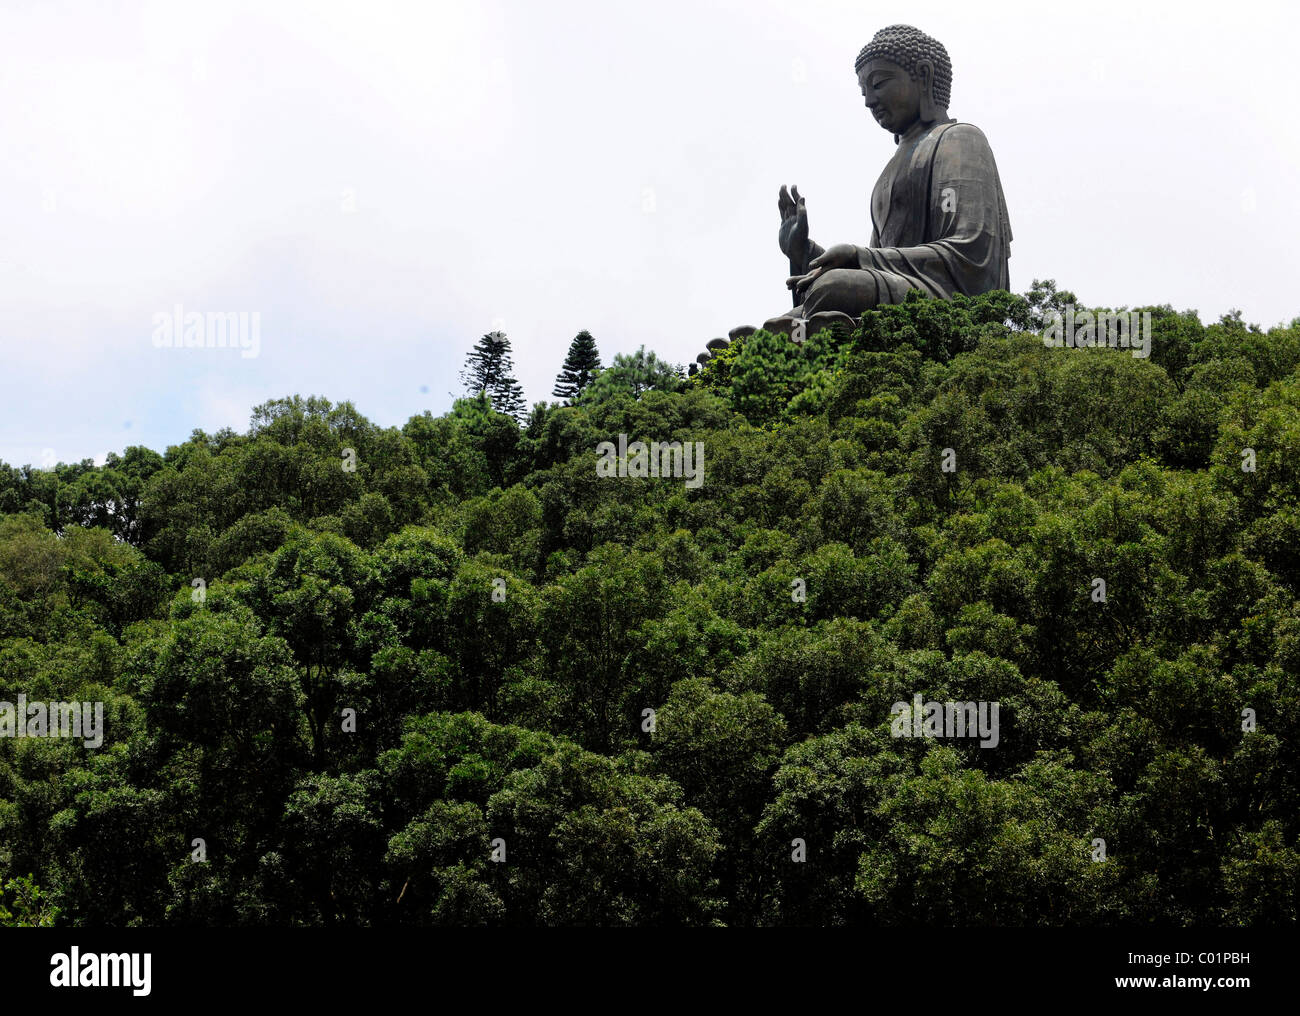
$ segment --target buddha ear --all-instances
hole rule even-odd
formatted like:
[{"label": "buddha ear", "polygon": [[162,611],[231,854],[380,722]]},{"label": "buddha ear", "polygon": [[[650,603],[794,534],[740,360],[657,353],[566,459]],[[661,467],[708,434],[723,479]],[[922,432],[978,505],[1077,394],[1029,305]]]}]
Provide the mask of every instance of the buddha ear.
[{"label": "buddha ear", "polygon": [[915,71],[920,89],[919,117],[922,122],[928,123],[939,119],[942,113],[934,99],[934,65],[929,59],[920,59],[915,66]]}]

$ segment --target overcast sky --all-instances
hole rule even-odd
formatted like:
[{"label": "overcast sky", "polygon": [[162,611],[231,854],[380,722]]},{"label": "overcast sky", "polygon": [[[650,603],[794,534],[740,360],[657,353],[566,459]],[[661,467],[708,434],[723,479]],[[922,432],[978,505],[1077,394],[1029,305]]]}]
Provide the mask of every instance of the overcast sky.
[{"label": "overcast sky", "polygon": [[[1170,304],[1211,322],[1234,307],[1265,327],[1299,317],[1300,144],[1295,81],[1298,8],[1290,4],[926,2],[913,7],[818,0],[553,0],[107,3],[0,0],[0,459],[14,465],[75,461],[139,443],[161,451],[198,429],[247,428],[251,406],[292,393],[349,401],[382,426],[449,409],[466,352],[485,331],[504,328],[529,402],[547,399],[572,336],[590,329],[605,360],[643,344],[671,361],[689,363],[708,339],[789,309],[786,263],[777,246],[779,185],[798,183],[818,243],[870,242],[869,195],[894,143],[867,115],[853,70],[854,57],[879,27],[904,20],[941,39],[955,66],[950,114],[985,131],[998,163],[1013,230],[1011,288],[1022,293],[1034,278],[1053,278],[1091,305]],[[259,352],[155,348],[155,314],[186,311],[260,314]]]}]

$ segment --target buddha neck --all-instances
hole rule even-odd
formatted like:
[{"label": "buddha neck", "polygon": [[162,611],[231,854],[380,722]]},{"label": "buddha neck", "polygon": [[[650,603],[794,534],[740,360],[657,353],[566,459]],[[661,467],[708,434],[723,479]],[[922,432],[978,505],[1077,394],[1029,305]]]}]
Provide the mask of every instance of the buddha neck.
[{"label": "buddha neck", "polygon": [[918,120],[901,135],[894,135],[895,143],[900,144],[904,141],[912,141],[936,126],[941,124],[955,122],[953,118],[946,116],[946,110],[945,115],[930,121]]}]

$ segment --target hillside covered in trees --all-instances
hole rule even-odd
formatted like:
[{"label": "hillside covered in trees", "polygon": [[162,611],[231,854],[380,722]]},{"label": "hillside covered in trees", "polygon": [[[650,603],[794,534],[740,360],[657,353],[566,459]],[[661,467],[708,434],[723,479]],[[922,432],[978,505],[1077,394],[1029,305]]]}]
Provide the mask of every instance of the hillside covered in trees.
[{"label": "hillside covered in trees", "polygon": [[[853,336],[814,335],[801,345],[757,331],[686,379],[644,351],[582,381],[569,406],[539,404],[519,422],[478,396],[385,430],[350,405],[294,396],[257,407],[248,432],[195,433],[185,444],[41,470],[0,466],[0,700],[103,702],[103,744],[53,737],[0,737],[0,924],[155,925],[937,924],[941,925],[1294,924],[1300,869],[1300,321],[1264,332],[1233,315],[1207,327],[1192,313],[1153,306],[1150,358],[1111,348],[1046,348],[1038,328],[1064,295],[1039,286],[1029,299],[1000,292],[946,303],[920,299],[870,313]],[[891,705],[923,698],[1000,702],[1000,742],[892,736]],[[699,442],[704,482],[598,475],[598,444],[626,440]]]}]

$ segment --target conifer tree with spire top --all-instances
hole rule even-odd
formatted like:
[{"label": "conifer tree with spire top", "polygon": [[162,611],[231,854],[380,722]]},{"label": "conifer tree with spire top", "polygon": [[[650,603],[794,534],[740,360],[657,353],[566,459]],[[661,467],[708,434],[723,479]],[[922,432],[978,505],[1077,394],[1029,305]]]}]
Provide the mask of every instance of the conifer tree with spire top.
[{"label": "conifer tree with spire top", "polygon": [[582,329],[573,340],[561,371],[557,376],[552,395],[571,404],[592,380],[600,369],[600,358],[594,339],[588,331]]},{"label": "conifer tree with spire top", "polygon": [[509,339],[504,332],[494,331],[484,335],[470,352],[460,376],[469,394],[487,394],[494,410],[520,420],[524,414],[526,406],[521,385],[514,379]]}]

